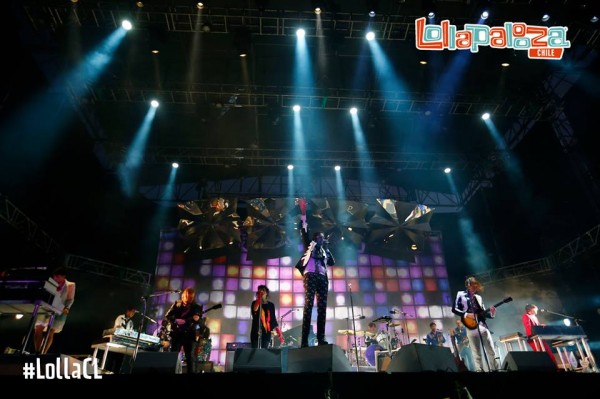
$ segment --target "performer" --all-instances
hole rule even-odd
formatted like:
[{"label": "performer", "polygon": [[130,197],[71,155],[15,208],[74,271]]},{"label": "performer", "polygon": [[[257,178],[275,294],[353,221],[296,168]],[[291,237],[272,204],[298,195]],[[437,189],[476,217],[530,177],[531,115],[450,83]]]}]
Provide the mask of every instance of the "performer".
[{"label": "performer", "polygon": [[438,346],[443,346],[443,345],[446,341],[446,340],[441,330],[438,330],[435,322],[431,322],[430,327],[431,331],[427,334],[426,339],[426,343],[427,345]]},{"label": "performer", "polygon": [[305,299],[303,313],[303,317],[301,341],[301,347],[308,347],[308,338],[311,327],[312,310],[314,305],[315,295],[317,302],[317,331],[316,335],[318,345],[326,345],[329,343],[325,339],[325,331],[328,288],[329,282],[327,272],[327,266],[333,266],[335,261],[329,249],[323,233],[319,232],[314,234],[312,241],[309,238],[309,234],[308,225],[306,219],[306,204],[304,201],[299,203],[302,211],[301,218],[301,232],[305,250],[304,254],[295,266],[303,276],[304,280]]},{"label": "performer", "polygon": [[[480,316],[487,313],[489,318],[494,318],[496,313],[496,308],[493,306],[486,310],[482,298],[477,292],[483,292],[484,287],[480,283],[475,277],[468,277],[465,281],[466,290],[458,292],[452,308],[452,312],[458,315],[464,320],[468,320],[477,327],[473,329],[469,329],[467,333],[469,340],[475,363],[476,371],[495,371],[499,368],[493,343],[492,334],[486,323],[486,317]],[[483,345],[485,359],[482,359],[482,347]]]},{"label": "performer", "polygon": [[[53,342],[54,334],[60,333],[63,329],[70,311],[70,309],[74,302],[76,283],[67,280],[66,275],[66,268],[60,267],[53,271],[52,279],[58,284],[56,288],[57,294],[52,302],[52,306],[63,309],[62,313],[55,316],[51,327],[48,332],[48,326],[50,318],[48,314],[38,316],[35,326],[34,337],[34,343],[36,352],[42,354],[46,354]],[[42,349],[42,345],[45,331],[47,332],[47,336],[45,344]]]},{"label": "performer", "polygon": [[131,306],[127,306],[124,314],[119,315],[115,320],[113,328],[122,328],[128,330],[134,330],[134,323],[133,318],[136,313],[135,307]]},{"label": "performer", "polygon": [[[268,300],[269,294],[269,289],[264,285],[259,285],[257,289],[256,298],[252,303],[251,313],[252,317],[251,340],[251,344],[252,348],[269,348],[270,346],[272,331],[276,332],[280,342],[281,343],[285,342],[277,321],[274,304]],[[259,345],[259,317],[260,319],[261,332],[260,347]]]},{"label": "performer", "polygon": [[475,371],[475,366],[471,349],[469,343],[469,339],[467,334],[467,330],[460,319],[456,319],[456,328],[450,330],[451,339],[455,343],[454,347],[459,357],[468,371]]},{"label": "performer", "polygon": [[[540,324],[538,318],[537,319],[538,307],[534,304],[527,304],[525,307],[525,312],[522,316],[522,321],[528,341],[528,344],[532,347],[534,351],[541,351],[541,348],[538,347],[540,341],[536,339],[531,339],[532,333],[532,326],[545,326],[545,324]],[[547,341],[543,340],[541,342],[543,345],[546,352],[550,357],[556,367],[557,365],[556,357],[555,357],[550,346]]]},{"label": "performer", "polygon": [[378,343],[377,336],[378,333],[377,324],[373,322],[368,323],[368,328],[365,334],[365,344],[368,348],[370,346]]},{"label": "performer", "polygon": [[188,373],[194,373],[195,363],[193,356],[195,352],[196,338],[196,333],[199,324],[202,320],[201,317],[203,313],[203,306],[195,302],[195,288],[187,287],[181,294],[181,299],[172,304],[172,305],[165,315],[165,319],[171,324],[171,342],[170,351],[179,352],[183,349]]}]

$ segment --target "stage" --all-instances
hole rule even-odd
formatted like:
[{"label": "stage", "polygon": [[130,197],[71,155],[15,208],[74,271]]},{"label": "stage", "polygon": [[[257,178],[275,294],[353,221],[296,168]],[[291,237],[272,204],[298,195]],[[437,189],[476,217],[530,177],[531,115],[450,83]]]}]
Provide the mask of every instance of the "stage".
[{"label": "stage", "polygon": [[193,395],[192,390],[225,397],[259,397],[270,396],[281,397],[346,398],[415,395],[421,398],[509,398],[555,396],[559,392],[575,389],[580,392],[591,392],[600,385],[600,374],[589,368],[585,370],[572,370],[556,369],[544,352],[510,352],[498,372],[471,372],[459,370],[450,351],[445,348],[411,343],[390,357],[381,356],[376,367],[357,367],[351,365],[341,348],[331,345],[290,350],[237,348],[230,364],[215,365],[211,362],[198,362],[191,374],[175,352],[140,352],[128,373],[113,374],[99,369],[98,362],[89,356],[81,358],[61,354],[35,355],[0,355],[0,381],[7,386],[30,390],[53,389],[70,389],[72,394],[87,392],[112,395],[127,384],[128,390],[146,394],[155,394],[167,389],[178,392],[182,389]]},{"label": "stage", "polygon": [[430,372],[410,373],[336,372],[275,374],[255,371],[242,372],[187,374],[162,374],[104,375],[98,380],[25,380],[23,376],[1,376],[0,380],[5,386],[37,392],[43,389],[68,389],[69,395],[90,394],[113,395],[126,387],[127,392],[143,394],[161,394],[165,389],[176,395],[213,395],[217,397],[227,397],[262,398],[266,396],[278,398],[380,398],[410,396],[421,398],[487,398],[553,397],[563,392],[593,393],[600,383],[599,373],[537,372],[513,372],[471,373]]}]

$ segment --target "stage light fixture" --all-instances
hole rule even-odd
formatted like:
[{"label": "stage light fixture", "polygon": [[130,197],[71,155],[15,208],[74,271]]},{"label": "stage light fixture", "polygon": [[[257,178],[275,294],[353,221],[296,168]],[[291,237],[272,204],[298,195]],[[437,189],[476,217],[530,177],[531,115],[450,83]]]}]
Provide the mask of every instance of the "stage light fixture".
[{"label": "stage light fixture", "polygon": [[121,24],[121,25],[124,29],[128,31],[132,29],[132,23],[128,20],[123,20]]},{"label": "stage light fixture", "polygon": [[483,114],[482,114],[481,118],[484,120],[488,120],[490,117],[490,113],[486,112]]},{"label": "stage light fixture", "polygon": [[369,31],[366,35],[366,39],[369,41],[371,41],[375,39],[375,33],[371,31]]}]

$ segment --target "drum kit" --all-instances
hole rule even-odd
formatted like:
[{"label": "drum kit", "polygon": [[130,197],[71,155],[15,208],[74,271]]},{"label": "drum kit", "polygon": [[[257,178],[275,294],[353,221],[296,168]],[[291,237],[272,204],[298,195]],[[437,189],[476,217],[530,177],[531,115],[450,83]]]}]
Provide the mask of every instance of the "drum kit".
[{"label": "drum kit", "polygon": [[[395,350],[399,349],[402,344],[399,340],[395,328],[402,324],[397,321],[392,321],[392,317],[384,316],[373,320],[373,323],[385,324],[386,328],[376,333],[368,331],[338,330],[338,334],[345,335],[349,337],[355,337],[354,342],[348,354],[352,365],[356,366],[358,361],[358,366],[376,366],[376,351],[390,353]],[[360,338],[364,338],[364,345],[361,345]],[[358,356],[353,355],[358,352]]]}]

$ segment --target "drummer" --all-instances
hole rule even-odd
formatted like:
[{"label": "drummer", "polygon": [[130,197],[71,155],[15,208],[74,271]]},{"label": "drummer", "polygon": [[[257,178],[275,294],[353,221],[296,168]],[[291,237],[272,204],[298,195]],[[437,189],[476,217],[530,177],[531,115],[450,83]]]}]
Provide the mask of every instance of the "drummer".
[{"label": "drummer", "polygon": [[377,344],[378,342],[376,337],[378,332],[377,328],[377,324],[373,322],[368,323],[368,328],[365,334],[365,343],[367,347],[374,344]]}]

